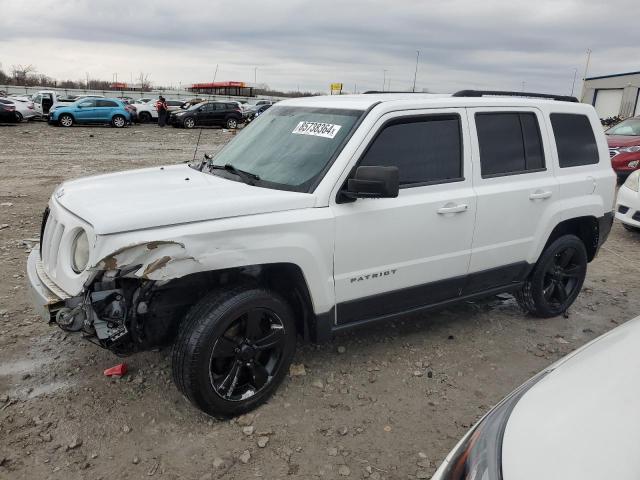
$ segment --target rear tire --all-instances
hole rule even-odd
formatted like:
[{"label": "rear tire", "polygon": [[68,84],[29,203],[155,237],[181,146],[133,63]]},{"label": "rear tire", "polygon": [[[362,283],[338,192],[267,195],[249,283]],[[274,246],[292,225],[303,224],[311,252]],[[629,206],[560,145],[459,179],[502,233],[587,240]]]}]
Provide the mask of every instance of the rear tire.
[{"label": "rear tire", "polygon": [[112,119],[111,123],[113,127],[118,128],[123,128],[126,126],[127,122],[124,116],[120,115],[115,115]]},{"label": "rear tire", "polygon": [[74,122],[74,120],[72,116],[68,114],[62,114],[59,118],[58,122],[60,126],[65,127],[69,127],[73,126]]},{"label": "rear tire", "polygon": [[564,235],[551,243],[543,252],[531,273],[520,291],[516,292],[516,298],[520,306],[528,313],[541,318],[549,318],[563,314],[573,303],[579,294],[585,279],[588,259],[586,249],[583,242],[574,235]]},{"label": "rear tire", "polygon": [[293,313],[289,305],[276,293],[256,286],[244,285],[232,289],[214,291],[191,308],[184,321],[173,348],[172,359],[173,378],[178,389],[197,407],[209,415],[223,418],[241,414],[257,407],[270,397],[287,374],[296,347],[296,331]]}]

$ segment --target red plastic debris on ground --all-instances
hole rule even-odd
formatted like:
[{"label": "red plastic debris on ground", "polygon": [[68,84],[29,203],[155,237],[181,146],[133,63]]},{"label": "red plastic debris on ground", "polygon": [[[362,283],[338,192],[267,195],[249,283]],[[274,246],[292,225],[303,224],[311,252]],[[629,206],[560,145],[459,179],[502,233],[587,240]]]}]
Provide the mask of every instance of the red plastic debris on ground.
[{"label": "red plastic debris on ground", "polygon": [[125,363],[121,363],[105,370],[104,371],[104,375],[109,377],[113,376],[120,377],[126,374],[127,372],[127,364]]}]

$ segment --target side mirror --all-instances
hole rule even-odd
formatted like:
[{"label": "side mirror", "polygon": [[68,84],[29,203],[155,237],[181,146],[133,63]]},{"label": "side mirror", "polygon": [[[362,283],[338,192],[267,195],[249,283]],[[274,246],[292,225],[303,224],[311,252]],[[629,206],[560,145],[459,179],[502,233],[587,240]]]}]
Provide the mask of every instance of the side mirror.
[{"label": "side mirror", "polygon": [[342,192],[347,198],[394,198],[398,196],[399,190],[399,171],[397,167],[375,166],[359,166],[356,171],[354,177],[349,179],[347,183],[347,190]]}]

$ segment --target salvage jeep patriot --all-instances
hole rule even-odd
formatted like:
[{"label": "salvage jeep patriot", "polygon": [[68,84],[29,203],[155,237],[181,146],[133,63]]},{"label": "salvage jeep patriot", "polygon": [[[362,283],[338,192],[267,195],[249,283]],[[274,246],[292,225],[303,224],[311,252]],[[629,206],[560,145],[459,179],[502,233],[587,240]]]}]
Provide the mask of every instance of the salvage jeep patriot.
[{"label": "salvage jeep patriot", "polygon": [[509,291],[529,314],[547,318],[564,313],[580,292],[588,265],[611,230],[615,182],[605,138],[594,109],[571,98],[502,92],[463,91],[452,95],[374,93],[350,96],[304,98],[279,102],[246,128],[216,155],[193,163],[102,175],[66,182],[54,191],[42,219],[41,244],[29,255],[28,270],[32,294],[43,317],[68,331],[82,331],[119,355],[173,343],[173,377],[178,388],[195,406],[215,416],[232,416],[253,409],[271,395],[288,371],[299,334],[314,341],[326,340],[334,332],[462,300]]}]

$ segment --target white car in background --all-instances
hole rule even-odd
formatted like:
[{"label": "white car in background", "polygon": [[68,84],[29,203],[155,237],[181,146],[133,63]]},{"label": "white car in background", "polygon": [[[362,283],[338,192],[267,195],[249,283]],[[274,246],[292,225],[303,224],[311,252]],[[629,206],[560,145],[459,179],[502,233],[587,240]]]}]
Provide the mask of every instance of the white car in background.
[{"label": "white car in background", "polygon": [[510,394],[480,420],[456,446],[433,476],[431,480],[636,480],[640,478],[640,409],[637,402],[640,397],[640,316],[601,336],[542,371]]},{"label": "white car in background", "polygon": [[7,105],[11,105],[15,107],[15,113],[19,123],[24,120],[29,120],[39,116],[34,107],[33,102],[29,101],[24,101],[14,98],[9,97],[7,98],[0,98],[0,103]]},{"label": "white car in background", "polygon": [[629,175],[624,183],[619,189],[616,204],[616,210],[615,217],[620,220],[625,228],[630,231],[640,232],[640,170],[636,170]]},{"label": "white car in background", "polygon": [[[158,120],[158,114],[155,99],[151,99],[145,103],[135,103],[138,116],[138,121],[141,123],[147,123]],[[169,113],[180,109],[185,103],[183,100],[166,100]]]}]

